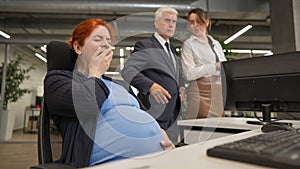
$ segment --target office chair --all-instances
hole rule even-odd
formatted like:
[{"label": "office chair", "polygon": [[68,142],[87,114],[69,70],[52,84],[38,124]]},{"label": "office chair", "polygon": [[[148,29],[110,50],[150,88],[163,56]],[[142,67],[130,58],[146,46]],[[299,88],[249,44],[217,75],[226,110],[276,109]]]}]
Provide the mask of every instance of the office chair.
[{"label": "office chair", "polygon": [[[54,164],[51,145],[50,138],[50,118],[46,103],[43,98],[41,107],[39,124],[38,135],[38,157],[39,165],[33,166],[29,169],[74,169],[70,166],[65,164],[55,163]],[[54,70],[68,70],[73,71],[74,67],[77,57],[77,55],[74,50],[70,49],[67,43],[58,41],[50,41],[47,47],[47,71]]]}]

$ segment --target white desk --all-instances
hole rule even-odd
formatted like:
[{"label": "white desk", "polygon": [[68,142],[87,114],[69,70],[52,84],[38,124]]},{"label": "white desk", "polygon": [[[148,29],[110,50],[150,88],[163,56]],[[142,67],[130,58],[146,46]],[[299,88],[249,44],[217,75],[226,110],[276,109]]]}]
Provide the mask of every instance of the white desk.
[{"label": "white desk", "polygon": [[207,156],[205,151],[209,148],[228,142],[237,140],[259,134],[262,132],[259,130],[250,131],[241,133],[203,142],[182,147],[160,153],[157,153],[140,157],[123,160],[90,167],[87,169],[194,169],[198,168],[215,169],[221,168],[240,169],[262,169],[268,167],[261,167],[261,166],[244,163],[221,159]]},{"label": "white desk", "polygon": [[[241,118],[221,117],[217,117],[215,118],[197,119],[183,120],[179,120],[177,123],[179,127],[180,131],[181,138],[184,138],[184,142],[188,144],[190,144],[197,143],[202,141],[209,140],[226,136],[252,130],[259,129],[263,126],[259,125],[247,124],[247,121],[258,121],[257,119],[253,118]],[[282,120],[278,122],[282,122],[293,123],[294,126],[300,126],[300,121],[288,120]]]},{"label": "white desk", "polygon": [[[182,126],[195,126],[207,128],[216,128],[237,130],[241,131],[246,130],[243,132],[236,134],[229,133],[230,135],[213,139],[208,140],[198,143],[193,144],[186,146],[181,147],[168,151],[141,156],[139,157],[122,160],[95,166],[86,169],[152,169],[194,169],[199,168],[216,169],[220,168],[241,169],[264,169],[268,168],[252,164],[245,163],[228,160],[206,156],[206,150],[215,146],[249,137],[256,135],[261,134],[260,125],[250,125],[245,122],[250,119],[244,118],[222,118],[201,119],[193,120],[187,120],[179,121],[178,124]],[[300,121],[283,120],[286,122],[292,122],[295,127],[300,127]],[[246,131],[251,130],[253,131]]]}]

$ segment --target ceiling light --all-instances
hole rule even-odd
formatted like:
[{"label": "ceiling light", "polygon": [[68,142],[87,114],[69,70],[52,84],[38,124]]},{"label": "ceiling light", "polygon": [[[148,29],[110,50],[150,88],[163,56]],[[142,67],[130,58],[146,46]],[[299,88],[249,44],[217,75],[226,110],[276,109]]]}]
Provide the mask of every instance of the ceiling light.
[{"label": "ceiling light", "polygon": [[252,53],[257,54],[267,54],[272,55],[273,53],[269,50],[252,50]]},{"label": "ceiling light", "polygon": [[41,50],[46,53],[47,51],[46,47],[47,49],[47,45],[44,45],[40,47]]},{"label": "ceiling light", "polygon": [[124,57],[124,49],[122,47],[120,50],[120,57]]},{"label": "ceiling light", "polygon": [[39,53],[35,53],[36,58],[37,57],[43,61],[47,63],[47,59],[40,54]]},{"label": "ceiling light", "polygon": [[121,71],[124,67],[125,60],[122,56],[122,58],[120,58],[120,69]]},{"label": "ceiling light", "polygon": [[224,41],[224,44],[228,44],[229,43],[241,35],[247,31],[252,28],[252,25],[248,24],[250,25],[248,25],[233,35]]},{"label": "ceiling light", "polygon": [[134,50],[134,47],[125,47],[125,50],[130,51]]},{"label": "ceiling light", "polygon": [[260,54],[271,55],[273,54],[271,50],[260,50],[252,49],[254,50],[244,49],[229,49],[229,51],[233,53],[236,53],[247,54],[245,53],[249,54],[247,53],[251,54],[249,53],[256,54]]},{"label": "ceiling light", "polygon": [[106,72],[103,74],[110,75],[119,75],[119,72]]},{"label": "ceiling light", "polygon": [[10,35],[0,30],[0,35],[6,38],[6,39],[10,39]]}]

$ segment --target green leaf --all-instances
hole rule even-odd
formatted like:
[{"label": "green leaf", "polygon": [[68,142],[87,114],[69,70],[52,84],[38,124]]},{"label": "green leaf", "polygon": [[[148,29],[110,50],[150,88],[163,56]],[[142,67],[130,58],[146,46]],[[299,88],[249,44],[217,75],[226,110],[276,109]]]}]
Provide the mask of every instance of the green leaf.
[{"label": "green leaf", "polygon": [[[27,74],[36,67],[32,66],[25,68],[24,58],[23,60],[22,56],[17,56],[16,58],[7,63],[6,86],[5,84],[5,93],[3,105],[3,109],[7,109],[7,104],[11,102],[15,102],[19,100],[24,94],[29,93],[30,93],[31,89],[26,89],[20,88],[20,86],[23,82],[25,79],[29,79],[31,77]],[[2,74],[4,65],[3,61],[0,67],[0,86],[2,86]]]}]

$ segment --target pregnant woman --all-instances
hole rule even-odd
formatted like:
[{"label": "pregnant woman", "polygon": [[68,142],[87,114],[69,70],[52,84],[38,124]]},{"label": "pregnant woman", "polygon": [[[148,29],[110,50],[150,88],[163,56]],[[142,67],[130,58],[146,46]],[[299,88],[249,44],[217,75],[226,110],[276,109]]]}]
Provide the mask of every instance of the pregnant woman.
[{"label": "pregnant woman", "polygon": [[173,148],[174,146],[164,131],[160,128],[155,119],[146,112],[140,109],[140,105],[135,96],[127,91],[128,88],[123,81],[115,81],[103,75],[108,69],[113,56],[112,45],[114,38],[113,30],[109,24],[100,19],[89,19],[80,23],[74,30],[71,37],[68,42],[69,46],[76,52],[78,56],[75,67],[73,71],[59,70],[53,70],[48,72],[45,78],[44,85],[45,92],[44,95],[47,108],[57,128],[61,131],[63,139],[62,152],[61,156],[58,162],[68,164],[74,167],[83,167],[136,156],[160,151]]}]

